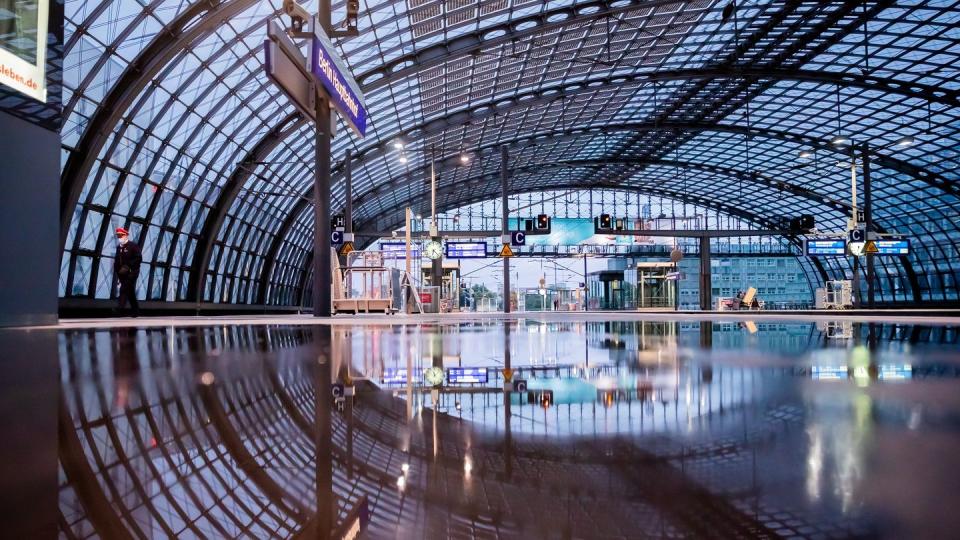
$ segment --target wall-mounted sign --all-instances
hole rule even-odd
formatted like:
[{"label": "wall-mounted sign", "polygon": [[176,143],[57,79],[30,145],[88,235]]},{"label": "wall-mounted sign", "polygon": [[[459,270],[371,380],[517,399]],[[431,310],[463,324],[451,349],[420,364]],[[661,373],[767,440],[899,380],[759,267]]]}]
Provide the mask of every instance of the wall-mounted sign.
[{"label": "wall-mounted sign", "polygon": [[338,110],[349,126],[361,137],[365,136],[367,120],[367,113],[362,93],[351,73],[336,51],[335,47],[318,24],[314,24],[314,36],[311,53],[311,71],[320,82],[330,97],[331,105]]},{"label": "wall-mounted sign", "polygon": [[486,242],[451,242],[447,241],[445,245],[445,257],[449,259],[471,259],[486,258],[487,250],[487,246]]},{"label": "wall-mounted sign", "polygon": [[46,104],[47,99],[46,62],[46,53],[50,0],[16,1],[0,1],[0,83]]},{"label": "wall-mounted sign", "polygon": [[449,384],[454,384],[475,383],[484,384],[488,382],[488,376],[487,369],[483,367],[469,367],[465,368],[449,368],[447,372],[447,380]]},{"label": "wall-mounted sign", "polygon": [[842,256],[846,255],[846,242],[842,239],[820,239],[815,238],[806,240],[806,255],[811,256]]},{"label": "wall-mounted sign", "polygon": [[909,255],[910,251],[910,243],[909,239],[884,239],[882,240],[876,240],[875,243],[877,250],[876,255]]}]

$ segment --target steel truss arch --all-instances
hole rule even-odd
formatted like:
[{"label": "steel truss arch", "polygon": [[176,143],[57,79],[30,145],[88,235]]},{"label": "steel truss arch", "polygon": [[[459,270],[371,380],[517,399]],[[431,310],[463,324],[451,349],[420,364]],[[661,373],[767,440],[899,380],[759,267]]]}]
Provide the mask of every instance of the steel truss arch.
[{"label": "steel truss arch", "polygon": [[71,214],[78,201],[87,178],[102,148],[113,134],[113,127],[118,125],[131,104],[141,96],[141,91],[179,54],[190,44],[214,31],[223,21],[231,19],[255,3],[254,0],[208,0],[196,2],[165,27],[124,71],[112,86],[109,94],[103,99],[94,116],[88,124],[74,152],[69,157],[61,175],[60,205],[61,209],[61,245],[65,245]]}]

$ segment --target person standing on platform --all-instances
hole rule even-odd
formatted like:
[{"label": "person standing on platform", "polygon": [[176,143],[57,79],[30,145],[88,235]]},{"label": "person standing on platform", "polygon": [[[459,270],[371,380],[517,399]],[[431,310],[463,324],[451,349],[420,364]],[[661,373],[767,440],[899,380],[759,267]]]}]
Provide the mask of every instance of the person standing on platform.
[{"label": "person standing on platform", "polygon": [[139,313],[139,307],[136,295],[136,283],[142,259],[141,249],[137,244],[129,239],[128,230],[118,226],[116,233],[118,244],[115,260],[114,269],[115,276],[119,284],[119,308],[121,312],[129,302],[132,317],[137,317]]}]

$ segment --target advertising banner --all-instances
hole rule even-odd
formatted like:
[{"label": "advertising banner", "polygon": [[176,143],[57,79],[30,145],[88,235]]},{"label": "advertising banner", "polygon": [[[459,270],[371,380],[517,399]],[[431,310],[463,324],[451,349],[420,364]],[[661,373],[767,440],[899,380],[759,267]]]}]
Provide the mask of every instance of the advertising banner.
[{"label": "advertising banner", "polygon": [[32,98],[45,103],[47,99],[47,89],[45,69],[49,11],[49,0],[0,0],[0,83]]},{"label": "advertising banner", "polygon": [[[595,234],[593,218],[552,218],[551,223],[551,233],[547,235],[537,235],[525,234],[525,245],[561,245],[565,246],[580,245],[673,245],[673,239],[665,237],[653,237],[607,234]],[[651,227],[645,220],[638,219],[629,221],[629,229],[650,229]]]}]

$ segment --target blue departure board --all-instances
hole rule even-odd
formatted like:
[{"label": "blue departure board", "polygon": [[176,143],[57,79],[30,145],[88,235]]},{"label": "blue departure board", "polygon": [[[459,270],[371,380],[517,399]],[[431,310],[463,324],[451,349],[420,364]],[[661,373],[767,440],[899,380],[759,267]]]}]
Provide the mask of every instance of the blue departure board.
[{"label": "blue departure board", "polygon": [[486,242],[446,242],[445,247],[445,257],[449,259],[469,259],[486,258],[487,252],[487,246]]},{"label": "blue departure board", "polygon": [[488,382],[488,376],[487,369],[483,367],[469,367],[467,368],[450,368],[447,372],[447,381],[451,384],[476,383],[484,384]]},{"label": "blue departure board", "polygon": [[806,254],[809,256],[842,256],[846,255],[846,242],[842,239],[815,239],[806,240]]},{"label": "blue departure board", "polygon": [[[405,257],[406,253],[406,246],[405,242],[380,242],[380,250],[384,253],[384,257],[390,259],[401,259]],[[419,243],[411,243],[411,258],[416,259],[421,257],[420,247]]]},{"label": "blue departure board", "polygon": [[909,255],[910,251],[910,243],[909,239],[884,239],[875,241],[878,250],[876,254],[879,255]]}]

